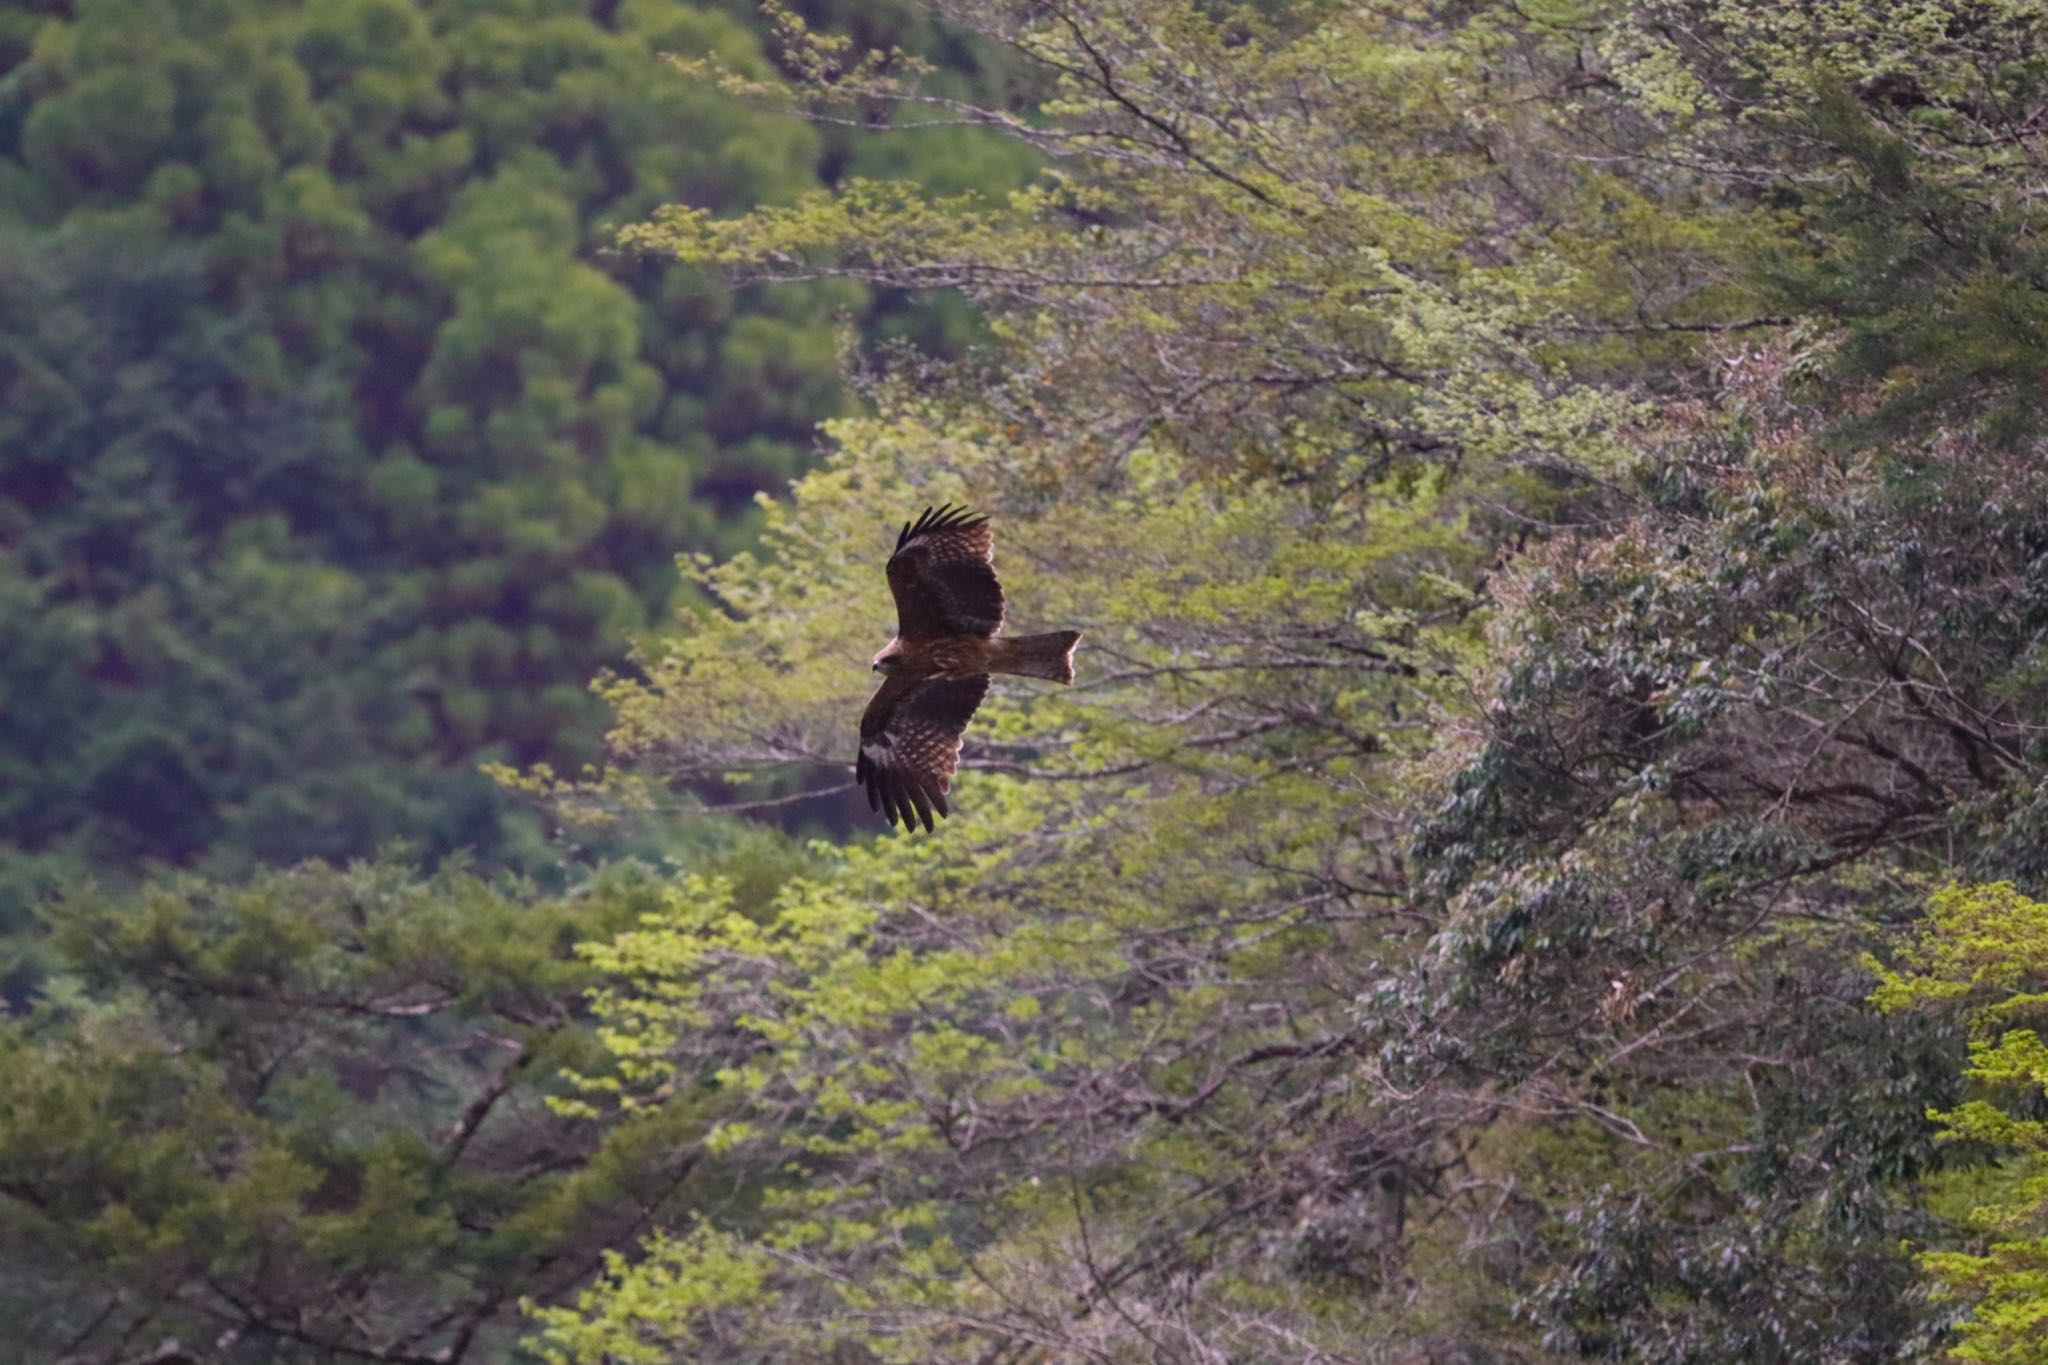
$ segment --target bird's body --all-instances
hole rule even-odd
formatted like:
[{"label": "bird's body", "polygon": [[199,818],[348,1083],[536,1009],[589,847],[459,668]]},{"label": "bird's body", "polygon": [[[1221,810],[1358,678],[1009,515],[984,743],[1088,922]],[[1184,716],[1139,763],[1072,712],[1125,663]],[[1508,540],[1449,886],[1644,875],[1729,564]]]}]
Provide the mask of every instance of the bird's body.
[{"label": "bird's body", "polygon": [[[893,655],[887,649],[877,660],[896,659],[895,666],[883,670],[898,678],[958,678],[981,674],[1001,673],[1047,678],[1054,681],[1072,682],[1070,647],[1078,638],[1078,632],[1056,632],[1043,636],[975,638],[967,635],[924,641],[892,641]],[[1061,642],[1056,652],[1049,647],[1051,641]]]},{"label": "bird's body", "polygon": [[943,817],[966,725],[988,691],[991,674],[1004,673],[1070,683],[1073,678],[1072,654],[1080,632],[1065,631],[1025,636],[1001,636],[1005,600],[993,570],[993,533],[987,519],[948,507],[930,509],[903,530],[886,569],[898,612],[897,636],[875,656],[871,667],[887,676],[863,715],[856,778],[867,790],[871,807],[910,828],[917,819],[931,831],[933,810]]},{"label": "bird's body", "polygon": [[881,670],[906,679],[921,678],[956,677],[992,672],[989,662],[995,653],[995,639],[978,639],[968,635],[924,641],[904,641],[899,638],[891,642],[895,652],[884,651],[877,661],[894,665]]}]

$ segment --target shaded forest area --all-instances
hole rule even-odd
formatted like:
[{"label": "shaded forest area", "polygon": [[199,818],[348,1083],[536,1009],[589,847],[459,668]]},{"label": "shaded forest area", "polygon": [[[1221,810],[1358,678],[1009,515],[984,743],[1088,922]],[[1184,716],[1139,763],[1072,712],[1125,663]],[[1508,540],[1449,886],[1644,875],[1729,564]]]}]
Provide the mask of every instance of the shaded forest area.
[{"label": "shaded forest area", "polygon": [[[962,326],[846,286],[745,294],[694,270],[612,251],[614,230],[675,199],[724,212],[787,200],[841,173],[915,171],[681,77],[663,57],[703,57],[765,75],[751,11],[674,3],[220,3],[12,6],[0,31],[0,313],[4,313],[4,630],[8,637],[0,785],[0,924],[19,924],[26,900],[66,873],[194,866],[229,874],[310,857],[342,860],[402,842],[433,858],[463,848],[492,865],[540,869],[562,856],[477,767],[485,759],[575,769],[598,757],[605,713],[587,683],[672,611],[679,551],[728,551],[749,542],[755,493],[777,490],[812,458],[817,421],[843,410],[842,334],[913,335],[942,351]],[[996,147],[979,168],[999,190],[1018,180],[1025,158]],[[940,180],[959,152],[927,147]],[[903,15],[904,40],[938,41]]]},{"label": "shaded forest area", "polygon": [[[2048,13],[2032,0],[1548,0],[1510,4],[940,0],[915,8],[506,0],[106,1],[0,10],[0,905],[15,959],[0,1040],[0,1331],[29,1358],[79,1362],[1081,1362],[2048,1361],[2048,442]],[[906,516],[950,499],[993,513],[1014,628],[1086,631],[1072,689],[996,688],[968,737],[948,822],[917,838],[797,823],[843,787],[890,611],[880,564]]]}]

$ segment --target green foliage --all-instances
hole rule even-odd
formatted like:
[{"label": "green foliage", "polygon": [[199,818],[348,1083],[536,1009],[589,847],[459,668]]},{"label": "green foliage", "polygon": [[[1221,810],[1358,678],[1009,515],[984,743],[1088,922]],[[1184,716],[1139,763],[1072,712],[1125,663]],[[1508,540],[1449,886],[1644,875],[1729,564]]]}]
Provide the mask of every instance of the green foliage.
[{"label": "green foliage", "polygon": [[[1070,14],[996,5],[954,17],[1027,53],[1054,93],[1036,119],[965,111],[1057,159],[1043,183],[1007,198],[854,182],[737,220],[672,208],[630,240],[768,280],[840,276],[892,287],[958,286],[991,312],[1000,359],[928,385],[881,386],[875,416],[834,422],[829,462],[769,514],[763,551],[696,566],[702,605],[610,688],[614,754],[638,772],[565,797],[614,803],[675,782],[844,766],[889,611],[877,565],[907,508],[953,498],[995,511],[1014,626],[1078,625],[1088,666],[1070,693],[1002,688],[977,721],[944,839],[849,848],[761,915],[734,914],[713,882],[683,887],[662,917],[590,951],[615,982],[596,998],[622,1072],[586,1102],[631,1105],[712,1087],[735,1102],[713,1145],[772,1178],[757,1203],[653,1245],[568,1312],[543,1313],[540,1348],[558,1358],[966,1359],[995,1348],[1108,1360],[1203,1352],[1238,1358],[1399,1350],[1439,1331],[1478,1350],[1512,1338],[1504,1279],[1447,1272],[1418,1304],[1399,1291],[1407,1264],[1453,1267],[1480,1214],[1468,1149],[1500,1106],[1438,1078],[1461,1064],[1398,965],[1416,961],[1437,925],[1417,908],[1399,842],[1443,736],[1471,723],[1469,678],[1482,668],[1486,576],[1515,517],[1576,507],[1638,406],[1619,381],[1684,355],[1667,330],[1745,305],[1720,258],[1769,222],[1738,210],[1707,232],[1618,182],[1607,229],[1563,247],[1538,224],[1569,218],[1581,189],[1560,161],[1507,133],[1554,134],[1531,106],[1570,55],[1541,36],[1368,9],[1283,25],[1139,3]],[[922,86],[792,23],[787,63],[825,76],[820,106],[849,97],[914,106]],[[1633,295],[1609,268],[1626,251],[1661,262],[1660,294]],[[1503,44],[1532,65],[1499,89]],[[1475,139],[1458,109],[1501,119]],[[1427,1204],[1432,1232],[1404,1234]]]},{"label": "green foliage", "polygon": [[[388,869],[248,876],[266,863],[343,859],[399,843],[432,860],[465,848],[487,865],[547,868],[567,857],[480,767],[491,760],[579,767],[597,755],[604,710],[586,684],[664,614],[679,586],[674,553],[746,543],[752,498],[808,463],[816,421],[845,408],[841,334],[871,316],[866,291],[844,285],[749,296],[693,270],[616,254],[611,229],[677,194],[728,213],[796,196],[845,157],[804,122],[678,77],[667,57],[704,58],[773,82],[745,14],[667,0],[207,0],[175,5],[96,0],[0,13],[0,621],[0,983],[13,1010],[0,1047],[0,1338],[28,1355],[122,1362],[165,1334],[219,1360],[509,1359],[519,1301],[556,1302],[649,1219],[700,1198],[693,1108],[593,1125],[554,1114],[566,1070],[604,1073],[577,1014],[591,972],[569,950],[644,910],[647,878],[620,868],[567,900],[493,887],[452,871],[424,884]],[[744,899],[805,865],[800,852],[699,823],[661,846],[716,867]],[[25,908],[90,875],[120,886],[172,865],[208,872],[132,901],[76,890],[54,905],[38,944]],[[1008,185],[1028,156],[979,165],[958,133],[935,146],[948,181]],[[895,298],[873,312],[874,330],[960,339]],[[925,155],[913,148],[872,167],[911,173]]]},{"label": "green foliage", "polygon": [[2040,1117],[2048,1097],[2048,1051],[2039,1034],[2048,1000],[2048,907],[2003,882],[1945,889],[1933,897],[1928,918],[1898,969],[1880,969],[1880,985],[1872,999],[1887,1012],[1919,1009],[1962,1014],[1972,1037],[1965,1077],[1972,1096],[1960,1105],[1931,1113],[1945,1141],[1964,1143],[1985,1157],[1945,1173],[1930,1197],[1931,1206],[1952,1216],[1957,1230],[1971,1237],[1976,1250],[1924,1250],[1919,1263],[1942,1291],[1971,1305],[1958,1330],[1952,1358],[1996,1365],[2022,1365],[2037,1360],[2048,1325],[2048,1125]]},{"label": "green foliage", "polygon": [[[735,220],[676,204],[625,235],[631,245],[734,268],[746,279],[850,278],[897,287],[955,286],[1016,327],[1001,376],[975,370],[973,405],[1050,443],[1100,449],[1164,423],[1189,451],[1255,472],[1342,482],[1396,461],[1609,463],[1612,429],[1635,409],[1611,391],[1579,381],[1683,355],[1673,333],[1723,325],[1755,304],[1732,280],[1731,254],[1770,236],[1772,218],[1730,208],[1706,228],[1626,179],[1587,180],[1557,144],[1564,127],[1534,127],[1557,97],[1551,82],[1580,57],[1568,39],[1479,17],[1389,7],[1216,16],[1166,0],[1122,0],[1066,13],[1002,4],[945,9],[962,26],[1010,44],[1036,71],[1047,93],[1035,114],[958,104],[928,90],[919,72],[868,60],[786,18],[787,64],[816,74],[815,108],[939,104],[961,119],[1002,130],[1053,160],[1047,176],[1009,196],[856,180]],[[1587,139],[1633,135],[1613,106],[1563,108]]]},{"label": "green foliage", "polygon": [[[878,568],[903,517],[946,499],[994,512],[1013,627],[1085,630],[1075,687],[1000,686],[970,732],[952,818],[936,836],[806,846],[744,837],[562,900],[359,870],[62,905],[52,931],[68,971],[0,1046],[0,1193],[44,1257],[9,1259],[40,1341],[162,1330],[258,1358],[527,1352],[552,1361],[1341,1360],[2022,1360],[2039,1353],[2042,938],[2048,510],[2040,447],[2040,7],[2022,3],[1185,4],[1185,0],[938,0],[933,14],[771,3],[772,66],[731,20],[669,4],[202,4],[143,15],[106,0],[0,36],[10,251],[6,450],[61,452],[0,470],[10,744],[0,815],[38,831],[5,880],[35,888],[77,856],[191,861],[270,829],[326,840],[330,800],[375,826],[420,775],[505,758],[570,814],[692,810],[734,791],[858,819],[843,776],[890,610]],[[832,315],[857,308],[876,334],[932,339],[953,364],[881,356],[858,413],[839,406]],[[579,684],[662,604],[679,616],[586,697]],[[387,777],[406,779],[331,799],[329,754]],[[902,293],[954,291],[935,321],[907,318]],[[107,243],[145,248],[98,289]],[[800,445],[824,415],[831,453],[809,468]],[[582,771],[604,711],[611,771]],[[478,1031],[533,1050],[508,1072]]]},{"label": "green foliage", "polygon": [[[1869,310],[1906,242],[1998,199],[2005,241],[2027,242],[2026,188],[1986,190],[2023,158],[2004,141],[1933,148],[2033,77],[1977,58],[2018,43],[2020,10],[1998,6],[1924,77],[1963,121],[1884,152],[1882,86],[1834,94],[1864,7],[1748,18],[1740,6],[1235,8],[1110,0],[942,8],[1031,60],[1044,98],[1030,110],[938,102],[1047,154],[1048,174],[1010,196],[851,182],[737,219],[677,205],[628,240],[753,279],[960,287],[994,319],[995,360],[882,392],[878,416],[835,424],[838,452],[771,521],[766,554],[702,562],[687,631],[613,686],[614,750],[640,777],[564,795],[612,801],[674,781],[842,765],[865,686],[856,663],[887,628],[877,564],[888,528],[915,504],[961,498],[999,513],[1001,567],[1019,610],[1086,630],[1083,676],[1071,693],[1003,692],[973,732],[945,838],[850,849],[759,916],[697,882],[644,928],[591,949],[613,981],[597,998],[621,1072],[587,1101],[630,1107],[710,1085],[737,1103],[715,1142],[775,1178],[746,1210],[697,1222],[541,1325],[554,1359],[1400,1358],[1905,1359],[1937,1349],[1944,1326],[1901,1246],[1935,1226],[1914,1195],[1951,1160],[1923,1116],[1957,1103],[1956,1030],[1937,1018],[1873,1015],[1861,961],[1950,868],[2038,877],[2042,482],[1996,405],[2032,401],[2024,365],[1976,365],[1931,339],[1972,325],[1938,262],[1894,311]],[[775,9],[810,110],[921,106],[918,66],[816,30]],[[1846,226],[1891,188],[1883,157],[1935,189],[1895,213],[1889,258]],[[1788,340],[1701,360],[1692,337],[1796,322]],[[1852,83],[1904,68],[1930,38],[1902,23]],[[1866,339],[1925,325],[1928,344],[1879,354]]]},{"label": "green foliage", "polygon": [[1608,42],[1618,78],[1673,114],[1689,154],[1730,174],[1767,184],[1809,222],[1800,250],[1768,253],[1756,262],[1759,281],[1788,311],[1823,318],[1842,331],[1833,358],[1842,374],[1881,385],[1859,412],[1837,415],[1862,435],[1901,427],[1917,436],[1963,430],[1998,444],[2021,444],[2038,430],[2039,395],[2048,363],[2039,280],[2048,261],[2032,200],[2041,176],[2023,120],[2048,92],[2048,15],[2031,0],[1892,4],[1850,0],[1817,13],[1724,0],[1650,0]]},{"label": "green foliage", "polygon": [[[1858,1006],[1868,984],[1852,966],[1890,928],[1915,918],[1927,880],[1951,874],[2039,876],[2039,626],[2047,601],[2033,572],[2048,521],[2048,495],[2029,458],[1956,442],[1936,453],[1839,458],[1796,359],[1752,351],[1727,380],[1727,408],[1675,412],[1631,514],[1615,527],[1556,543],[1523,566],[1495,711],[1418,848],[1447,912],[1439,977],[1472,1020],[1454,1030],[1504,1082],[1592,1095],[1645,1133],[1668,1131],[1671,1077],[1707,1093],[1727,1084],[1719,1124],[1671,1141],[1681,1153],[1704,1141],[1716,1159],[1675,1166],[1647,1222],[1635,1188],[1570,1217],[1572,1254],[1533,1301],[1578,1346],[1706,1360],[1768,1348],[1796,1355],[1924,1350],[1926,1327],[1899,1294],[1902,1238],[1925,1234],[1910,1183],[1943,1164],[1921,1115],[1955,1103],[1954,1031],[1913,1019],[1873,1027]],[[1803,1278],[1816,1303],[1795,1313],[1771,1296]],[[1767,1253],[1856,1272],[1759,1268]],[[1732,1285],[1700,1273],[1720,1262],[1749,1267]],[[1669,1274],[1650,1275],[1636,1252],[1668,1258]],[[1606,1296],[1647,1282],[1625,1303]]]},{"label": "green foliage", "polygon": [[[735,1106],[710,1141],[727,1158],[779,1176],[759,1205],[705,1223],[626,1266],[576,1314],[544,1314],[546,1348],[565,1360],[657,1350],[822,1359],[837,1344],[900,1360],[950,1358],[984,1315],[1054,1311],[1074,1237],[1104,1236],[1100,1253],[1155,1273],[1213,1274],[1210,1303],[1174,1329],[1257,1344],[1294,1312],[1264,1302],[1280,1282],[1208,1254],[1260,1234],[1231,1211],[1249,1181],[1262,1208],[1375,1179],[1381,1166],[1322,1172],[1311,1136],[1363,1120],[1339,1083],[1349,994],[1301,952],[1370,957],[1405,930],[1375,906],[1392,876],[1358,803],[1389,799],[1401,756],[1425,739],[1415,723],[1475,630],[1460,581],[1477,570],[1457,504],[1429,477],[1373,486],[1318,508],[1299,490],[1205,485],[1182,460],[1147,449],[1119,490],[1042,520],[1014,514],[1002,523],[1006,582],[1019,611],[1084,627],[1099,671],[1070,695],[1008,694],[986,706],[946,840],[843,849],[814,877],[791,883],[764,915],[737,913],[716,883],[685,884],[647,925],[588,950],[615,984],[596,997],[620,1076],[593,1091],[591,1103],[666,1101],[710,1086]],[[943,466],[970,487],[994,477],[1006,454],[999,442],[930,432],[912,407],[886,420],[841,423],[839,450],[771,518],[765,553],[702,569],[709,609],[642,661],[643,680],[614,686],[621,753],[661,755],[665,774],[711,775],[799,761],[842,765],[866,686],[855,660],[887,616],[874,549],[906,479]],[[1265,1086],[1299,1097],[1292,1130],[1249,1096]],[[740,1295],[724,1277],[734,1263],[756,1268],[759,1292]],[[1114,1343],[1120,1323],[1109,1316],[1084,1329]]]},{"label": "green foliage", "polygon": [[[41,17],[6,54],[0,236],[0,600],[9,632],[0,845],[48,866],[119,875],[162,863],[233,873],[264,862],[358,855],[400,839],[433,854],[466,847],[496,862],[537,866],[550,857],[535,827],[475,768],[490,759],[578,766],[596,756],[603,711],[584,685],[669,605],[676,548],[737,544],[746,523],[726,516],[806,460],[814,422],[841,408],[835,315],[862,303],[845,287],[749,301],[695,273],[607,255],[609,228],[676,194],[729,211],[793,196],[817,182],[820,142],[803,124],[675,78],[662,53],[704,54],[766,76],[753,36],[734,19],[670,0],[603,6],[536,0],[430,6],[395,0],[157,5],[100,0]],[[20,924],[21,896],[8,893],[0,927]]]},{"label": "green foliage", "polygon": [[659,895],[652,878],[624,866],[575,896],[548,900],[451,870],[422,881],[395,867],[272,873],[239,890],[183,883],[127,900],[72,896],[47,911],[59,975],[36,1010],[0,1025],[0,1248],[7,1262],[0,1305],[14,1348],[36,1356],[125,1360],[123,1341],[177,1337],[224,1360],[506,1358],[520,1296],[558,1296],[592,1270],[598,1251],[687,1188],[698,1118],[682,1107],[610,1125],[566,1122],[548,1111],[568,1072],[603,1067],[602,1054],[576,1019],[591,971],[570,952],[573,941],[632,923]]}]

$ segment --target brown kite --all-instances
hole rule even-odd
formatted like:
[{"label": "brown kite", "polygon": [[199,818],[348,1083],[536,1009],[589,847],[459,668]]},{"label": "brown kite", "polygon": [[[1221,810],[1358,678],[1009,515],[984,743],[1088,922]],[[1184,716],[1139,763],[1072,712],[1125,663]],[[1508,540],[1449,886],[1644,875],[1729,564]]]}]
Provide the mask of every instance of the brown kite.
[{"label": "brown kite", "polygon": [[873,658],[872,669],[886,676],[862,717],[855,777],[865,787],[871,807],[910,830],[920,818],[926,831],[934,829],[933,812],[948,815],[946,796],[957,767],[964,730],[988,691],[993,672],[1072,682],[1077,630],[1001,638],[1005,598],[992,566],[993,532],[988,519],[947,504],[904,526],[886,570],[898,615],[897,636]]}]

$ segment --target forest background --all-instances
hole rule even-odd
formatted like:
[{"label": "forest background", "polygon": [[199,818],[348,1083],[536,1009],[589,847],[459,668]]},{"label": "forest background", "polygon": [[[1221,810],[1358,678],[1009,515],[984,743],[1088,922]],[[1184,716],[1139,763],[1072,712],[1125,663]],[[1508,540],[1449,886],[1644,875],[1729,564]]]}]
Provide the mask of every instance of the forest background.
[{"label": "forest background", "polygon": [[[2048,499],[2040,412],[2048,389],[2048,13],[2031,0],[1551,0],[1522,4],[1009,0],[751,5],[639,0],[48,0],[0,7],[0,1352],[73,1362],[2048,1360],[2048,853]],[[948,498],[991,511],[1018,621],[1088,632],[1071,692],[999,691],[970,734],[953,817],[931,838],[875,837],[845,771],[889,607],[878,568],[898,522]]]}]

